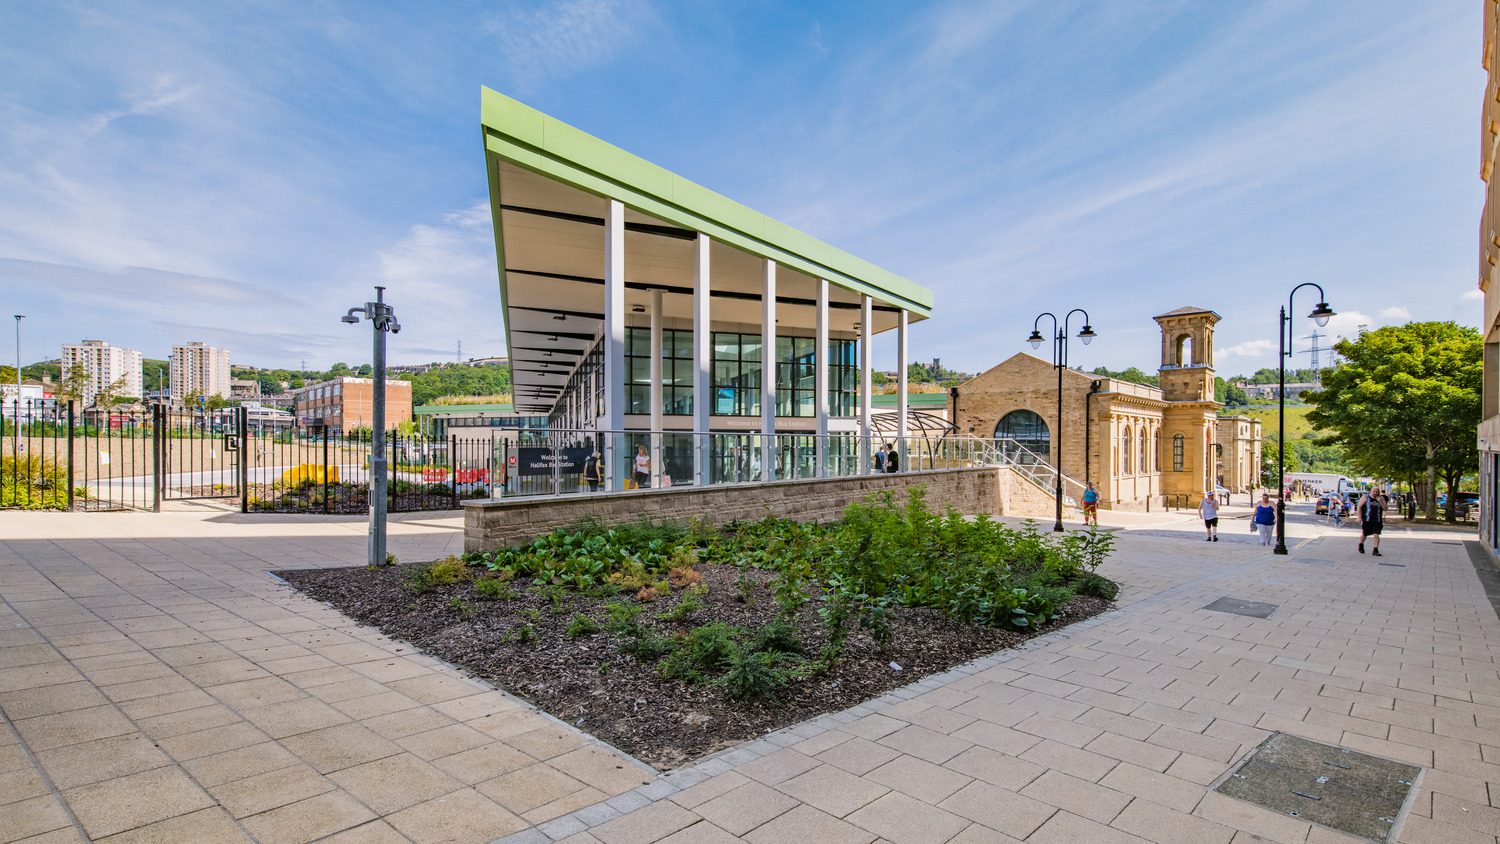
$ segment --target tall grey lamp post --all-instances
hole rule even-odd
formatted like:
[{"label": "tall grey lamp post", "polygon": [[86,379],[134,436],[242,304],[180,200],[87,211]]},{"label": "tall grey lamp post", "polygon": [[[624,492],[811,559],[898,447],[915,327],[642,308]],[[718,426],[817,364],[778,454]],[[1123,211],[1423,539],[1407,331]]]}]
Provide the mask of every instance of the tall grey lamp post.
[{"label": "tall grey lamp post", "polygon": [[[1052,313],[1044,312],[1035,319],[1033,332],[1027,339],[1033,349],[1038,349],[1044,339],[1039,329],[1041,317],[1051,318],[1054,327],[1053,346],[1053,363],[1058,375],[1056,431],[1055,482],[1055,532],[1063,532],[1063,467],[1062,463],[1063,447],[1062,431],[1063,425],[1063,371],[1068,367],[1067,330],[1073,314],[1081,314],[1084,324],[1077,336],[1086,346],[1097,336],[1090,324],[1090,318],[1086,311],[1080,308],[1075,308],[1067,313],[1061,321]],[[1084,454],[1086,464],[1089,456]]]},{"label": "tall grey lamp post", "polygon": [[1305,282],[1294,287],[1289,295],[1288,304],[1280,309],[1279,332],[1280,352],[1279,356],[1278,427],[1278,491],[1276,529],[1276,543],[1273,549],[1274,555],[1288,555],[1288,549],[1285,543],[1285,440],[1286,436],[1285,415],[1285,360],[1292,355],[1291,338],[1293,318],[1289,315],[1296,292],[1304,287],[1314,287],[1318,292],[1319,302],[1308,316],[1320,327],[1326,326],[1330,319],[1335,313],[1326,302],[1326,296],[1320,285],[1312,282]]},{"label": "tall grey lamp post", "polygon": [[362,316],[371,323],[373,331],[373,425],[371,441],[370,470],[371,478],[370,495],[369,566],[387,566],[386,538],[387,504],[387,458],[385,450],[385,421],[386,333],[399,333],[400,327],[392,308],[383,301],[384,286],[376,286],[376,300],[363,306],[349,309],[341,321],[350,324],[357,324]]},{"label": "tall grey lamp post", "polygon": [[22,370],[20,346],[20,327],[21,321],[27,315],[15,314],[15,341],[16,363],[16,396],[15,407],[17,424],[19,425],[22,394]]}]

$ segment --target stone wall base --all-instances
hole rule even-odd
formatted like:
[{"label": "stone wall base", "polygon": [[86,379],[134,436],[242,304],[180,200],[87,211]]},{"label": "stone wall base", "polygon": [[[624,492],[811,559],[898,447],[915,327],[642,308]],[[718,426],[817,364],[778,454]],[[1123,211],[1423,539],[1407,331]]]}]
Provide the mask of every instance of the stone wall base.
[{"label": "stone wall base", "polygon": [[[592,522],[609,525],[637,522],[687,522],[696,518],[714,524],[772,516],[805,521],[829,521],[839,518],[847,505],[887,490],[903,501],[909,487],[923,485],[928,506],[938,514],[952,509],[965,514],[1005,514],[1043,517],[1051,515],[1052,500],[1007,468],[984,467],[906,472],[895,474],[705,487],[684,487],[544,498],[479,500],[463,501],[465,552],[478,552],[521,544],[557,529]],[[1038,495],[1046,507],[1036,512]]]}]

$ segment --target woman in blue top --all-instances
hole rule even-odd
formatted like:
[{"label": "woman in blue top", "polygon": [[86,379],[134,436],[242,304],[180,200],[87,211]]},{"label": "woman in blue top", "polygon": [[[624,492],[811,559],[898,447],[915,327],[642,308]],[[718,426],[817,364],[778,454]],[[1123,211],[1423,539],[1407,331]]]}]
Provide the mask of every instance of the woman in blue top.
[{"label": "woman in blue top", "polygon": [[1097,514],[1099,495],[1091,481],[1087,486],[1082,498],[1084,520],[1086,525],[1092,525],[1097,528]]},{"label": "woman in blue top", "polygon": [[1260,503],[1254,511],[1253,522],[1259,533],[1261,545],[1272,545],[1273,529],[1276,524],[1276,509],[1271,503],[1268,494],[1263,494]]}]

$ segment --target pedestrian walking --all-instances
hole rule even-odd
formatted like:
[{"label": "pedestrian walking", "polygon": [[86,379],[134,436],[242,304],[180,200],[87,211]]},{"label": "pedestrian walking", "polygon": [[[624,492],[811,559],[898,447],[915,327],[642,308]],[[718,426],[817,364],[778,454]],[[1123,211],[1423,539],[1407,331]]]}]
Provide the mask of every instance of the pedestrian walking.
[{"label": "pedestrian walking", "polygon": [[1206,531],[1206,541],[1218,542],[1218,505],[1212,489],[1204,492],[1198,508],[1198,513],[1204,522]]},{"label": "pedestrian walking", "polygon": [[601,454],[597,451],[593,451],[584,463],[583,472],[583,479],[587,484],[590,492],[597,492],[603,480]]},{"label": "pedestrian walking", "polygon": [[1365,495],[1358,507],[1361,526],[1361,535],[1358,547],[1359,553],[1364,554],[1367,539],[1372,543],[1372,556],[1382,556],[1379,547],[1380,536],[1383,529],[1385,507],[1380,490],[1376,489]]},{"label": "pedestrian walking", "polygon": [[1085,524],[1097,527],[1097,515],[1099,495],[1093,484],[1088,482],[1082,498]]},{"label": "pedestrian walking", "polygon": [[885,469],[886,473],[895,473],[900,471],[900,457],[893,445],[887,444],[887,451],[885,465]]},{"label": "pedestrian walking", "polygon": [[873,459],[875,473],[884,473],[886,469],[887,456],[890,444],[886,444],[884,447],[876,449]]},{"label": "pedestrian walking", "polygon": [[1334,493],[1330,499],[1329,510],[1333,523],[1336,528],[1342,526],[1346,503],[1343,497],[1339,493]]},{"label": "pedestrian walking", "polygon": [[1275,507],[1272,505],[1268,494],[1263,493],[1260,502],[1255,509],[1252,521],[1254,529],[1258,531],[1261,545],[1271,545],[1273,541],[1273,530],[1276,524],[1277,516]]}]

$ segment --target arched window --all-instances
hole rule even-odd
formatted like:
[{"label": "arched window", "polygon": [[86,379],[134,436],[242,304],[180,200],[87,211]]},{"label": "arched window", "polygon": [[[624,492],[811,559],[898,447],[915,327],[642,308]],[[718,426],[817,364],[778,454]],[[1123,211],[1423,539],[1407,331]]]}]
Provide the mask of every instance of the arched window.
[{"label": "arched window", "polygon": [[1184,470],[1184,460],[1185,438],[1183,434],[1177,434],[1173,436],[1172,447],[1172,459],[1173,471],[1179,472]]},{"label": "arched window", "polygon": [[1148,460],[1148,442],[1147,429],[1142,427],[1139,438],[1139,471],[1142,473],[1150,473],[1150,464]]},{"label": "arched window", "polygon": [[1193,340],[1191,334],[1182,334],[1175,340],[1175,358],[1174,363],[1178,366],[1187,366],[1191,365],[1193,360],[1192,353]]},{"label": "arched window", "polygon": [[1121,443],[1121,456],[1122,474],[1130,474],[1132,471],[1131,450],[1132,446],[1132,434],[1131,429],[1128,424],[1123,431]]},{"label": "arched window", "polygon": [[1016,410],[1005,415],[995,427],[994,436],[995,440],[1003,440],[1002,447],[1018,458],[1020,462],[1032,462],[1032,458],[1019,449],[1024,449],[1043,462],[1050,461],[1050,432],[1044,420],[1037,414],[1028,410]]}]

